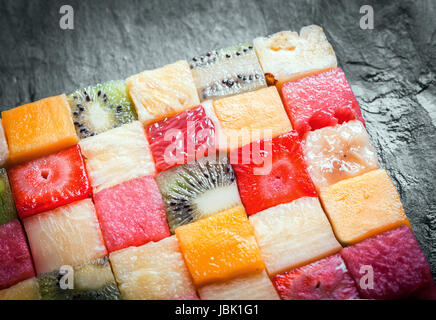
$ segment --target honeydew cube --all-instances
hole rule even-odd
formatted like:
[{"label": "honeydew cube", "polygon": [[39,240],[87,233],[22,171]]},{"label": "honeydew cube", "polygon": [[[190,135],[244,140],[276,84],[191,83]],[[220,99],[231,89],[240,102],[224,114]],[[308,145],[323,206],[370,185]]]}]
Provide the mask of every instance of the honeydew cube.
[{"label": "honeydew cube", "polygon": [[40,300],[41,298],[39,290],[38,280],[34,277],[29,279],[22,281],[6,289],[0,291],[0,300]]},{"label": "honeydew cube", "polygon": [[0,121],[0,166],[4,166],[7,161],[9,157],[9,150],[3,127],[1,118]]}]

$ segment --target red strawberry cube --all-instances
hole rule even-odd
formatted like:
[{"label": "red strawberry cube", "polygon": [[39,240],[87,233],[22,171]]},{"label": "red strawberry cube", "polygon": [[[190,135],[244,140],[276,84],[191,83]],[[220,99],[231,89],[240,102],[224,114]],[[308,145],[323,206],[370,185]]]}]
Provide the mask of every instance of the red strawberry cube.
[{"label": "red strawberry cube", "polygon": [[19,221],[16,219],[6,224],[0,225],[0,289],[5,289],[19,282],[35,276],[32,259],[27,243],[25,234]]},{"label": "red strawberry cube", "polygon": [[24,164],[12,167],[8,171],[12,191],[19,217],[23,219],[38,213],[54,209],[60,206],[90,197],[92,193],[80,147],[77,145],[72,147],[51,155],[33,160]]},{"label": "red strawberry cube", "polygon": [[207,155],[209,150],[215,151],[215,130],[213,122],[207,115],[205,109],[201,106],[185,111],[177,115],[149,125],[146,130],[151,149],[156,165],[157,171],[160,172],[169,169],[178,164],[183,164]]},{"label": "red strawberry cube", "polygon": [[337,254],[310,264],[276,276],[273,279],[274,284],[282,300],[335,300],[358,299],[359,295],[354,281],[347,269],[343,260],[339,254]]},{"label": "red strawberry cube", "polygon": [[301,138],[307,132],[329,126],[333,126],[356,119],[364,123],[358,103],[347,80],[343,71],[339,68],[302,78],[295,81],[287,82],[282,89],[282,93],[286,110],[295,130],[297,130]]},{"label": "red strawberry cube", "polygon": [[146,176],[128,181],[103,190],[94,195],[94,201],[98,217],[107,249],[111,252],[132,246],[139,246],[151,241],[155,242],[171,235],[169,229],[166,219],[166,215],[162,198],[154,178],[150,176]]},{"label": "red strawberry cube", "polygon": [[306,167],[301,144],[296,131],[292,131],[283,135],[270,139],[257,141],[231,152],[230,157],[230,161],[233,165],[236,176],[241,199],[246,209],[247,214],[251,215],[266,209],[283,203],[287,203],[299,198],[306,196],[311,197],[316,197],[317,195]]}]

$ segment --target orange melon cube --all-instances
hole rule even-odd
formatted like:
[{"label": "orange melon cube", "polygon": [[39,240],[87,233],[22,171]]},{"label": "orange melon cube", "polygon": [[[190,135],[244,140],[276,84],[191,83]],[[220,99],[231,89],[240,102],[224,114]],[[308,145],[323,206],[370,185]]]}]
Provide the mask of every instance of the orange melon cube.
[{"label": "orange melon cube", "polygon": [[47,98],[12,109],[2,112],[2,120],[4,129],[10,152],[9,159],[11,164],[21,163],[27,161],[53,153],[65,148],[75,145],[78,141],[78,137],[75,130],[67,98],[65,94]]},{"label": "orange melon cube", "polygon": [[320,197],[338,240],[345,245],[354,244],[372,236],[386,231],[404,224],[410,225],[408,220],[405,214],[398,194],[386,171],[382,169],[378,169],[355,177],[344,180],[325,188],[321,188]]},{"label": "orange melon cube", "polygon": [[255,239],[253,227],[250,224],[242,206],[238,206],[201,220],[176,228],[175,233],[179,240],[181,249],[187,265],[196,286],[201,286],[218,281],[224,281],[247,273],[260,271],[264,269],[264,264],[261,257],[260,251]]}]

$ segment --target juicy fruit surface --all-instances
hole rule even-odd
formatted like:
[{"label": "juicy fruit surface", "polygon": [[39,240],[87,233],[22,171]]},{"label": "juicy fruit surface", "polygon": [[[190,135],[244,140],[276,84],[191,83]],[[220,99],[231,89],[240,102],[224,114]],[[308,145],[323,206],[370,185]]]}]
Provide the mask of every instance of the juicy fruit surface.
[{"label": "juicy fruit surface", "polygon": [[377,169],[356,177],[341,181],[329,187],[321,189],[320,197],[338,240],[344,244],[351,244],[356,243],[375,234],[381,233],[389,229],[397,227],[404,224],[409,224],[408,220],[405,214],[397,191],[385,170],[381,169]]},{"label": "juicy fruit surface", "polygon": [[292,130],[291,124],[287,116],[279,95],[275,87],[271,87],[221,99],[213,102],[214,110],[219,121],[222,133],[227,139],[227,144],[229,149],[237,148],[256,140],[264,138],[271,138]]},{"label": "juicy fruit surface", "polygon": [[180,61],[154,70],[149,70],[130,77],[126,80],[129,93],[135,105],[139,120],[146,125],[152,122],[162,120],[163,118],[172,116],[189,108],[199,104],[200,102],[189,65],[186,61]]},{"label": "juicy fruit surface", "polygon": [[303,144],[304,153],[308,171],[316,188],[319,190],[342,180],[353,177],[378,168],[377,156],[375,151],[370,142],[369,137],[362,123],[358,121],[351,121],[340,125],[316,130],[308,133]]},{"label": "juicy fruit surface", "polygon": [[[402,226],[371,238],[367,239],[360,243],[343,249],[341,254],[345,262],[357,285],[357,287],[362,298],[373,299],[391,299],[406,298],[411,294],[422,287],[433,283],[430,267],[415,238],[412,232],[408,226]],[[362,282],[367,284],[363,276],[367,273],[360,273],[362,266],[368,266],[372,267],[373,273],[373,289],[358,285]]]},{"label": "juicy fruit surface", "polygon": [[289,81],[312,74],[333,68],[336,68],[337,64],[336,56],[321,27],[313,25],[304,27],[300,31],[300,35],[296,32],[286,31],[279,32],[268,37],[261,37],[254,39],[253,43],[262,68],[267,75],[270,75],[274,82],[280,87],[284,82]]},{"label": "juicy fruit surface", "polygon": [[[233,165],[236,176],[241,199],[245,207],[248,214],[250,215],[282,203],[286,203],[305,196],[317,196],[306,167],[300,141],[296,132],[293,131],[286,134],[271,139],[258,141],[251,143],[251,145],[245,146],[230,154],[230,161]],[[237,160],[233,160],[236,155],[238,156]]]},{"label": "juicy fruit surface", "polygon": [[172,300],[181,299],[198,299],[196,292],[180,251],[179,245],[175,236],[172,236],[155,243],[151,242],[145,245],[138,247],[130,247],[110,254],[110,259],[119,288],[122,295],[123,299],[135,300],[152,299]]},{"label": "juicy fruit surface", "polygon": [[1,118],[0,120],[0,166],[4,166],[7,161],[9,158],[9,150],[8,145],[3,127]]},{"label": "juicy fruit surface", "polygon": [[60,206],[89,197],[93,193],[88,178],[84,162],[79,145],[70,148],[51,155],[28,162],[24,164],[12,167],[8,171],[18,214],[22,219],[38,213],[54,209]]},{"label": "juicy fruit surface", "polygon": [[295,268],[332,254],[339,251],[341,247],[334,235],[328,220],[323,211],[317,198],[315,197],[304,197],[287,204],[281,204],[258,213],[250,217],[250,222],[254,228],[257,241],[268,272],[270,276]]},{"label": "juicy fruit surface", "polygon": [[187,265],[196,286],[202,286],[217,281],[224,281],[245,274],[252,272],[261,271],[264,267],[261,255],[255,239],[253,228],[249,223],[243,207],[239,206],[222,212],[207,218],[187,225],[181,226],[176,229],[176,234],[178,239]]},{"label": "juicy fruit surface", "polygon": [[94,201],[106,246],[109,252],[119,250],[131,246],[139,246],[151,241],[158,241],[170,235],[169,229],[166,219],[164,206],[160,192],[153,177],[149,176],[128,181],[110,188],[105,189],[94,195]]},{"label": "juicy fruit surface", "polygon": [[0,300],[40,300],[41,298],[39,291],[39,287],[38,282],[36,278],[31,278],[26,280],[22,281],[7,289],[0,290]]},{"label": "juicy fruit surface", "polygon": [[302,138],[306,132],[329,126],[334,126],[352,120],[360,120],[364,125],[364,120],[361,113],[359,105],[346,78],[344,72],[338,68],[332,70],[300,79],[296,81],[286,83],[283,87],[282,92],[285,108],[294,127],[299,133]]},{"label": "juicy fruit surface", "polygon": [[80,145],[85,161],[89,176],[94,192],[96,193],[104,189],[121,183],[125,181],[144,176],[155,174],[155,167],[143,127],[137,120],[133,122],[86,139],[80,141]]},{"label": "juicy fruit surface", "polygon": [[232,166],[228,161],[226,156],[217,157],[215,154],[209,157],[185,164],[160,173],[156,179],[165,204],[166,213],[171,232],[173,232],[179,226],[207,217],[223,210],[231,208],[240,205],[241,201],[239,195]]},{"label": "juicy fruit surface", "polygon": [[201,101],[205,100],[218,98],[255,90],[266,86],[265,78],[252,45],[246,44],[241,44],[236,46],[209,52],[203,56],[198,56],[191,59],[190,64],[193,76]]},{"label": "juicy fruit surface", "polygon": [[2,111],[2,121],[9,146],[10,156],[10,163],[15,164],[35,159],[77,144],[78,138],[76,134],[71,116],[71,112],[65,95],[61,95],[44,99],[6,111]]},{"label": "juicy fruit surface", "polygon": [[14,220],[6,224],[0,225],[0,289],[5,289],[23,280],[33,277],[35,275],[33,267],[32,258],[27,244],[26,237],[19,221],[18,220]]},{"label": "juicy fruit surface", "polygon": [[2,168],[0,170],[0,225],[7,223],[11,221],[17,217],[15,204],[14,202],[12,193],[6,169]]},{"label": "juicy fruit surface", "polygon": [[205,109],[201,106],[199,107],[187,110],[173,117],[152,124],[147,127],[147,135],[158,173],[159,172],[166,170],[178,164],[183,164],[189,161],[195,160],[216,151],[214,122],[207,116]]},{"label": "juicy fruit surface", "polygon": [[81,89],[74,92],[67,97],[72,111],[74,123],[77,134],[81,139],[98,134],[121,125],[127,123],[137,120],[136,112],[132,102],[127,93],[127,89],[125,81],[113,81]]},{"label": "juicy fruit surface", "polygon": [[23,221],[31,248],[36,270],[38,274],[50,272],[59,268],[63,265],[67,265],[74,266],[103,256],[107,253],[97,219],[94,206],[91,199],[85,199],[36,215],[27,218]]},{"label": "juicy fruit surface", "polygon": [[277,289],[282,300],[336,300],[359,299],[359,295],[355,283],[339,253],[310,264],[274,277],[273,281]]}]

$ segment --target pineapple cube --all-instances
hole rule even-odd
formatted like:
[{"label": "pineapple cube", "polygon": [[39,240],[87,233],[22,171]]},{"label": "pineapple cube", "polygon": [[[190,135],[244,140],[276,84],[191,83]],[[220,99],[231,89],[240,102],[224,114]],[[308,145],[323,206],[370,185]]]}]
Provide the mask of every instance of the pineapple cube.
[{"label": "pineapple cube", "polygon": [[22,281],[7,289],[0,290],[0,300],[40,300],[41,298],[39,290],[38,280],[34,277],[29,279]]}]

